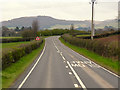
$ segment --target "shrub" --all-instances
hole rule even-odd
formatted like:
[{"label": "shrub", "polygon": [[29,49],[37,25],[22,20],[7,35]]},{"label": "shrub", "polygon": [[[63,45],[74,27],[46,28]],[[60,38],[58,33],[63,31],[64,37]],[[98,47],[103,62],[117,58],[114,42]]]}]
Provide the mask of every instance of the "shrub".
[{"label": "shrub", "polygon": [[0,40],[0,43],[5,43],[16,42],[29,41],[34,40],[32,39],[36,39],[32,37],[29,38],[15,38],[3,39]]},{"label": "shrub", "polygon": [[42,38],[40,41],[32,41],[31,43],[27,44],[23,45],[25,44],[23,44],[12,49],[4,50],[2,52],[2,68],[4,69],[13,63],[17,62],[20,58],[32,52],[32,50],[37,49],[39,46],[40,48],[40,46],[43,42]]},{"label": "shrub", "polygon": [[[100,34],[93,37],[95,38],[100,38],[107,37],[111,35],[115,35],[120,34],[120,30],[116,31],[114,31],[103,34]],[[82,37],[78,37],[76,38],[87,39],[91,39],[91,36],[86,36]]]},{"label": "shrub", "polygon": [[109,45],[108,43],[102,43],[96,40],[85,39],[81,39],[74,37],[71,36],[67,34],[66,34],[62,35],[62,37],[63,39],[71,44],[75,45],[82,48],[86,48],[86,49],[94,52],[102,56],[107,57],[114,58],[118,57],[118,52],[120,52],[120,49]]}]

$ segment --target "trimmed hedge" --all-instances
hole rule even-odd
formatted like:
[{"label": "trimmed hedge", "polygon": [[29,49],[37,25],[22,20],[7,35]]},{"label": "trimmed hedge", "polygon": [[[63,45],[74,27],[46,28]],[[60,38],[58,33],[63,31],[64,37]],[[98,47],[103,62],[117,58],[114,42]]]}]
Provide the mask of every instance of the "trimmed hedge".
[{"label": "trimmed hedge", "polygon": [[15,38],[3,39],[0,40],[0,43],[4,43],[17,42],[28,41],[32,41],[30,40],[36,39],[32,37],[30,38]]},{"label": "trimmed hedge", "polygon": [[[110,32],[104,34],[100,34],[93,37],[94,38],[100,38],[107,37],[111,35],[115,35],[120,34],[120,30],[116,31]],[[76,38],[85,39],[91,39],[91,36],[87,36],[83,37],[78,37]]]},{"label": "trimmed hedge", "polygon": [[23,44],[19,46],[14,48],[14,49],[3,50],[2,53],[2,69],[4,69],[13,63],[17,62],[20,58],[32,52],[32,50],[39,48],[40,46],[43,42],[42,38],[40,41],[32,41],[31,43],[27,44]]},{"label": "trimmed hedge", "polygon": [[120,52],[120,49],[116,47],[112,47],[108,44],[107,43],[105,44],[100,42],[96,40],[85,39],[81,39],[74,37],[71,36],[67,34],[65,34],[61,36],[65,41],[70,43],[71,44],[75,45],[82,48],[86,48],[86,49],[94,52],[102,56],[107,57],[114,58],[118,57],[118,53]]}]

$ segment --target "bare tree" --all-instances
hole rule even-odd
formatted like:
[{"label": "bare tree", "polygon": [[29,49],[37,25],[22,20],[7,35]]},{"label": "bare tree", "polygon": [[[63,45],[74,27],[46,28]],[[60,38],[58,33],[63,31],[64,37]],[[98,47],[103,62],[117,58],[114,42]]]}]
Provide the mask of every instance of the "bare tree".
[{"label": "bare tree", "polygon": [[75,25],[71,24],[70,30],[74,30],[74,26]]},{"label": "bare tree", "polygon": [[32,24],[32,29],[34,33],[33,32],[35,38],[37,36],[37,32],[39,29],[39,24],[37,20],[34,20]]}]

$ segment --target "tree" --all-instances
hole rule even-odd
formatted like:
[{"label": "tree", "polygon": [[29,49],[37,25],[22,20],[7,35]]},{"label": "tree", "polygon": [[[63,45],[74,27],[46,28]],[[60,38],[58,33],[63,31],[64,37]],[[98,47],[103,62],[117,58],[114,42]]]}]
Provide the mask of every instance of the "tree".
[{"label": "tree", "polygon": [[34,20],[32,24],[32,28],[34,36],[35,38],[37,36],[37,32],[39,29],[39,25],[37,20]]},{"label": "tree", "polygon": [[21,30],[22,32],[25,28],[23,25],[21,28]]},{"label": "tree", "polygon": [[71,24],[70,30],[74,30],[74,26],[75,25]]},{"label": "tree", "polygon": [[17,27],[16,26],[15,31],[19,31],[19,27]]},{"label": "tree", "polygon": [[33,37],[33,30],[26,30],[22,31],[22,32],[21,34],[23,38],[28,38]]},{"label": "tree", "polygon": [[75,36],[74,29],[74,25],[72,23],[70,29],[70,34],[73,36]]}]

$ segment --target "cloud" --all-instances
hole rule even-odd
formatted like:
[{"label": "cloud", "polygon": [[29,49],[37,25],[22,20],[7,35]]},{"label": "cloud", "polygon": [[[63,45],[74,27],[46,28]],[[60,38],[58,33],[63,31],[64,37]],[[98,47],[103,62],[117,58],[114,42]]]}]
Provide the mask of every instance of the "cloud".
[{"label": "cloud", "polygon": [[[30,16],[45,15],[54,17],[59,19],[76,20],[87,20],[91,19],[91,4],[88,3],[92,0],[60,0],[2,0],[4,1],[0,1],[1,5],[0,6],[2,18],[2,20],[6,20],[14,18],[26,16]],[[116,0],[109,0],[109,2],[106,0],[105,1],[107,2],[101,2],[104,0],[97,0],[98,4],[95,5],[95,19],[98,20],[111,19],[116,17],[117,15],[117,8],[118,8]]]}]

